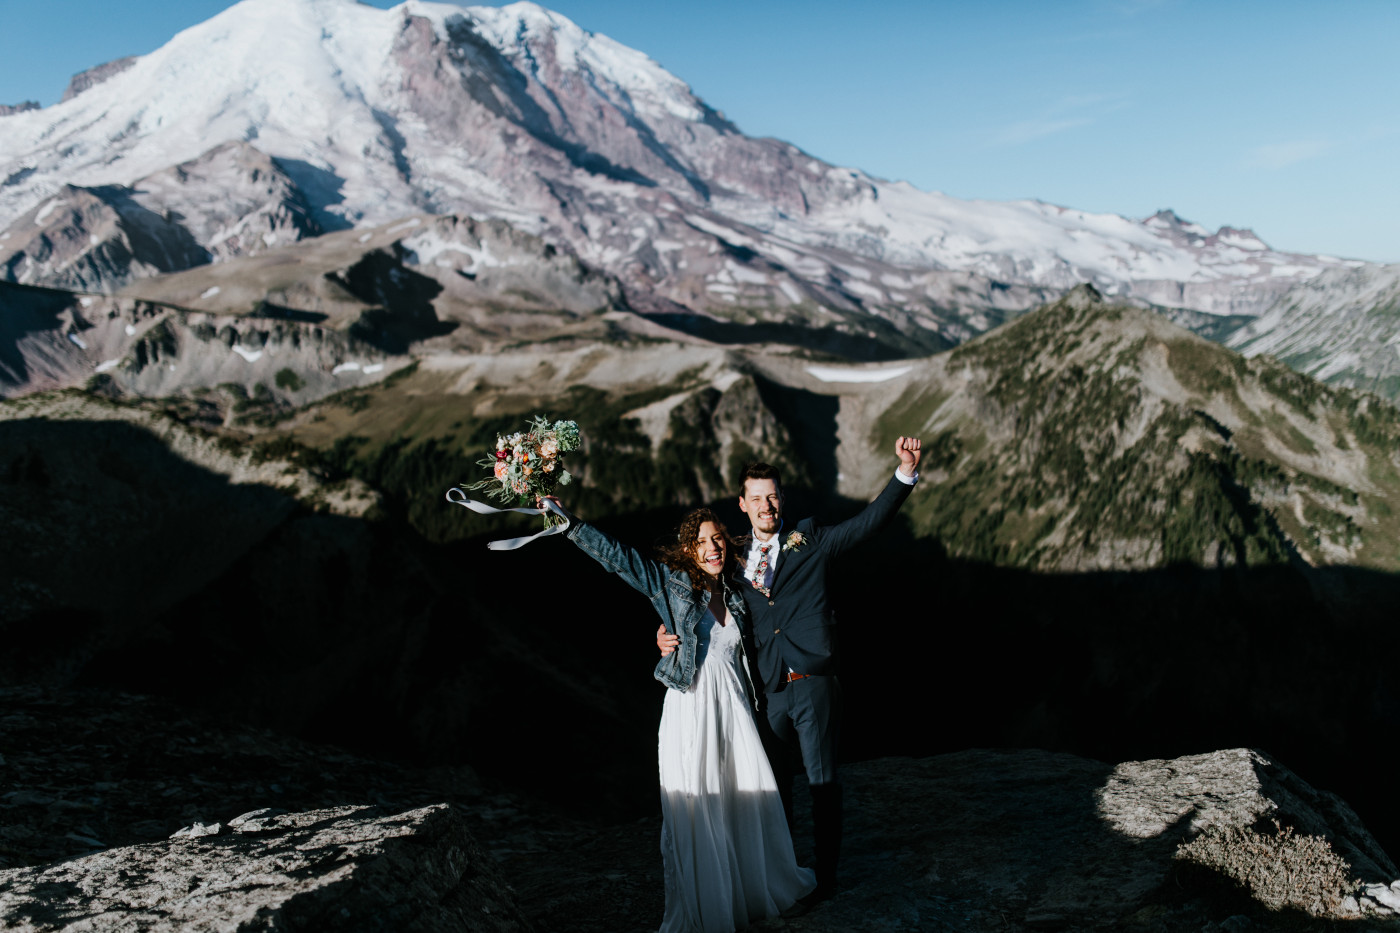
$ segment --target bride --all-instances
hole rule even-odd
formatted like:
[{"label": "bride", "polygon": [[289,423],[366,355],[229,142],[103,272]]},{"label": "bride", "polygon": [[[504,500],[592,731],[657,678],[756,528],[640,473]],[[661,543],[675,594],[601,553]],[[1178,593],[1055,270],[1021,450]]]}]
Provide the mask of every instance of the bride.
[{"label": "bride", "polygon": [[655,561],[569,514],[555,497],[547,497],[571,521],[566,536],[605,567],[649,598],[666,628],[680,638],[679,649],[661,659],[654,676],[667,686],[659,732],[658,749],[663,824],[661,840],[666,904],[661,933],[726,933],[781,914],[816,887],[813,872],[797,866],[780,796],[756,727],[753,689],[742,639],[749,620],[742,594],[728,585],[735,567],[733,545],[720,519],[710,509],[694,509],[682,520],[675,542],[662,549]]}]

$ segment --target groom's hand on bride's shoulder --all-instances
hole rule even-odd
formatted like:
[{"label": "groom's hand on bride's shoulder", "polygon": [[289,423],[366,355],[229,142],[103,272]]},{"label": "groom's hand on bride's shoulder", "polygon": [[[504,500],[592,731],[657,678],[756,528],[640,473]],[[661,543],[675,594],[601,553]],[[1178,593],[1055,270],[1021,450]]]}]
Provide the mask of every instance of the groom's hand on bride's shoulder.
[{"label": "groom's hand on bride's shoulder", "polygon": [[896,453],[900,461],[900,472],[907,476],[915,476],[921,457],[921,439],[914,437],[906,437],[902,436],[897,439],[895,446]]},{"label": "groom's hand on bride's shoulder", "polygon": [[664,625],[658,627],[657,636],[657,645],[663,657],[667,656],[676,650],[679,644],[680,640],[678,636],[674,634],[668,633]]}]

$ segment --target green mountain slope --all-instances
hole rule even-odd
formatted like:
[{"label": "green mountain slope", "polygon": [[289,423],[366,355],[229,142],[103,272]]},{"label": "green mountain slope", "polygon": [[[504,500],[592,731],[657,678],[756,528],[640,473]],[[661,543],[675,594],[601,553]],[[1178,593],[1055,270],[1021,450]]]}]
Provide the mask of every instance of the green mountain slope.
[{"label": "green mountain slope", "polygon": [[1314,382],[1267,357],[1244,358],[1138,309],[1106,305],[1089,286],[1081,286],[1066,298],[933,360],[879,419],[886,435],[898,425],[921,423],[927,436],[926,491],[909,508],[919,533],[938,537],[953,555],[1044,570],[1149,568],[1178,563],[1212,566],[1279,564],[1295,556],[1312,565],[1346,563],[1390,570],[1400,565],[1400,467],[1400,412],[1371,396]]}]

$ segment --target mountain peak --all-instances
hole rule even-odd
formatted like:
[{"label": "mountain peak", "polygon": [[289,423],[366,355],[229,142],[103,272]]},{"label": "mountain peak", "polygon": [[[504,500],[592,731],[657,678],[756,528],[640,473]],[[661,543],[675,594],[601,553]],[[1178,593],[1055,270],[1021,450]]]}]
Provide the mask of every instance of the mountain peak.
[{"label": "mountain peak", "polygon": [[[1035,202],[966,201],[883,181],[823,162],[780,140],[747,138],[651,58],[528,0],[499,8],[410,0],[388,11],[349,0],[243,0],[138,59],[93,69],[76,95],[44,112],[6,116],[0,143],[0,234],[64,185],[130,187],[232,140],[252,144],[275,161],[321,227],[372,226],[415,214],[457,214],[500,219],[575,251],[581,260],[621,276],[649,308],[676,308],[732,320],[759,308],[762,320],[825,329],[846,314],[902,321],[911,311],[939,345],[958,341],[1088,280],[1114,299],[1220,315],[1256,312],[1292,286],[1339,260],[1274,256],[1253,236],[1227,234],[1224,243],[1168,208],[1143,221]],[[160,215],[208,216],[223,176],[211,172],[204,186],[170,185],[149,208]],[[246,177],[234,160],[217,160],[242,186]]]},{"label": "mountain peak", "polygon": [[1100,291],[1091,283],[1085,282],[1076,286],[1063,297],[1062,301],[1070,307],[1077,311],[1083,311],[1094,305],[1103,304],[1103,297]]},{"label": "mountain peak", "polygon": [[1169,208],[1160,210],[1142,222],[1144,226],[1170,234],[1181,234],[1205,237],[1209,235],[1209,231],[1200,225],[1182,218]]},{"label": "mountain peak", "polygon": [[1256,251],[1269,250],[1270,248],[1252,229],[1227,226],[1222,226],[1215,235],[1218,242],[1228,246],[1234,246],[1245,250]]}]

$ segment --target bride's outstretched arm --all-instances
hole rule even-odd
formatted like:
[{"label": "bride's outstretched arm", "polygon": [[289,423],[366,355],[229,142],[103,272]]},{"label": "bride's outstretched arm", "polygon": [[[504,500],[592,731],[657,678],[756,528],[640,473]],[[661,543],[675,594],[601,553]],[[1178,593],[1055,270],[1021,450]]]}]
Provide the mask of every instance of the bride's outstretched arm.
[{"label": "bride's outstretched arm", "polygon": [[640,551],[614,538],[592,525],[581,520],[567,509],[555,496],[544,497],[558,508],[571,525],[564,535],[610,571],[616,573],[633,588],[651,597],[660,593],[667,577],[667,568],[660,562],[646,558]]}]

